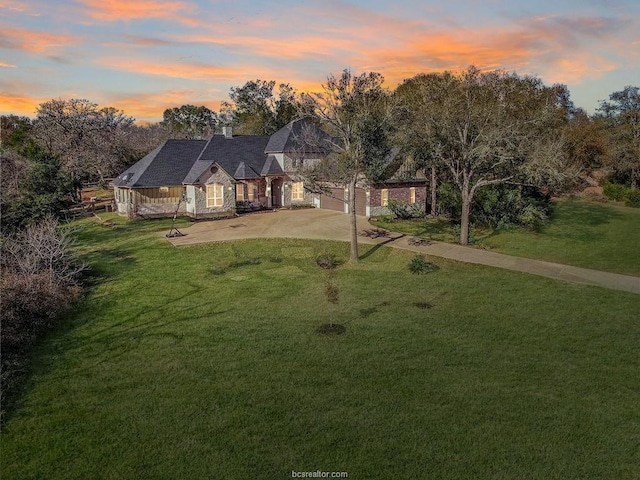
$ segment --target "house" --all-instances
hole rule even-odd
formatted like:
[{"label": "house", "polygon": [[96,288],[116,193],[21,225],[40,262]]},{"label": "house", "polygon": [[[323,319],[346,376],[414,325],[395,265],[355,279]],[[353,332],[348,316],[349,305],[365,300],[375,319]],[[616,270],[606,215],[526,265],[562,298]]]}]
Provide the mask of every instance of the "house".
[{"label": "house", "polygon": [[[305,179],[299,174],[300,168],[321,160],[323,156],[322,149],[300,140],[314,126],[307,120],[300,120],[287,125],[271,136],[245,135],[233,135],[232,127],[223,127],[223,134],[214,135],[208,140],[168,140],[117,177],[113,182],[116,207],[118,214],[134,217],[156,217],[171,216],[176,212],[196,219],[228,217],[240,212],[275,207],[309,206],[347,212],[347,193],[342,186],[334,186],[322,192],[315,192],[305,186]],[[387,182],[369,186],[363,183],[356,190],[356,208],[359,215],[375,216],[390,212],[386,207],[389,200],[394,200],[424,204],[426,196],[426,179],[399,156],[397,148],[389,160]]]}]

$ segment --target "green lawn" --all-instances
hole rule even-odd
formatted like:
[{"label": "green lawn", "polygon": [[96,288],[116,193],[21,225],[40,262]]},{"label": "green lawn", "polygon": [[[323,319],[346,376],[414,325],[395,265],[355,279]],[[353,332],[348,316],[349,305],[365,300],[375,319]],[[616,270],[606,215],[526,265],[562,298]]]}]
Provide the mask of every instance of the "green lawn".
[{"label": "green lawn", "polygon": [[85,220],[78,224],[79,249],[93,267],[93,286],[75,313],[35,351],[32,380],[8,420],[2,439],[1,479],[287,479],[293,471],[343,471],[358,479],[397,479],[522,478],[533,479],[638,478],[640,419],[639,296],[478,266],[433,259],[440,269],[426,275],[411,275],[407,269],[412,253],[383,247],[362,247],[363,261],[357,265],[343,264],[336,273],[341,303],[334,307],[334,319],[347,327],[346,335],[329,337],[315,332],[330,316],[324,295],[325,273],[313,261],[318,254],[329,252],[348,259],[348,245],[342,243],[274,240],[237,242],[176,249],[158,234],[169,222],[120,223],[115,230]]},{"label": "green lawn", "polygon": [[[617,204],[605,204],[576,199],[562,199],[554,203],[554,211],[551,221],[541,232],[537,233],[517,228],[505,231],[492,232],[487,228],[472,229],[476,245],[499,252],[517,256],[544,260],[593,269],[640,276],[640,209],[628,207]],[[449,222],[442,220],[415,220],[417,221],[373,222],[379,227],[445,242],[457,242],[459,238],[456,234],[454,226]]]}]

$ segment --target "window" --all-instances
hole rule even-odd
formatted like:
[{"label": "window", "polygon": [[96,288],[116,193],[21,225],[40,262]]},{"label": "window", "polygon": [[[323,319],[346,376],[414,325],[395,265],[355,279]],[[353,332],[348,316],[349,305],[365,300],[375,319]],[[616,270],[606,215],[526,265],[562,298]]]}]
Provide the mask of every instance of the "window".
[{"label": "window", "polygon": [[381,192],[381,206],[387,206],[388,204],[388,189],[382,189]]},{"label": "window", "polygon": [[219,207],[223,206],[223,194],[224,192],[223,185],[219,183],[212,184],[206,185],[206,204],[207,208],[215,207]]},{"label": "window", "polygon": [[294,182],[292,185],[292,200],[303,200],[304,198],[304,186],[303,182]]},{"label": "window", "polygon": [[239,202],[243,202],[244,200],[244,184],[240,183],[236,184],[236,201]]},{"label": "window", "polygon": [[409,192],[409,202],[412,204],[416,203],[416,194],[415,187],[410,187]]},{"label": "window", "polygon": [[256,185],[250,183],[250,184],[247,185],[248,189],[248,201],[250,202],[254,202],[255,192]]}]

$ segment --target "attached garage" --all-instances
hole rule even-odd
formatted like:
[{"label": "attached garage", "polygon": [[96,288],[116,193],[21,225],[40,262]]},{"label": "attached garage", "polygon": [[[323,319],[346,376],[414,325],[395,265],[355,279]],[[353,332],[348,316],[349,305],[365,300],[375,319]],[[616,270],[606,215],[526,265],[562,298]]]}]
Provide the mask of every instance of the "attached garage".
[{"label": "attached garage", "polygon": [[356,199],[355,197],[356,205],[356,214],[362,216],[366,216],[366,205],[367,199],[365,190],[361,188],[356,188]]},{"label": "attached garage", "polygon": [[331,195],[326,195],[324,194],[320,196],[320,208],[342,212],[346,211],[345,210],[345,202],[340,199],[344,198],[344,189],[340,188],[330,188]]},{"label": "attached garage", "polygon": [[[346,202],[342,200],[343,197],[346,201],[348,199],[347,194],[342,188],[331,188],[331,195],[320,195],[320,208],[343,212],[347,211]],[[361,188],[356,188],[356,215],[366,216],[367,199],[366,190]]]}]

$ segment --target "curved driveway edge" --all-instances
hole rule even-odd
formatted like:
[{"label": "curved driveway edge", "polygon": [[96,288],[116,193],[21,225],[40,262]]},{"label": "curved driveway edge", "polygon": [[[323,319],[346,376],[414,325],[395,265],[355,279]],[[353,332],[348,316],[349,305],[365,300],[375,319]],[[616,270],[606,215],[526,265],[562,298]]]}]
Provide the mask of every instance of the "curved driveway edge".
[{"label": "curved driveway edge", "polygon": [[[167,239],[175,246],[258,238],[289,238],[322,240],[349,241],[349,216],[338,212],[318,209],[304,209],[260,212],[223,220],[200,222],[180,230],[187,236]],[[358,217],[359,241],[364,244],[384,244],[390,247],[399,248],[439,257],[470,263],[479,264],[537,275],[569,282],[592,285],[640,294],[640,277],[612,273],[537,260],[512,256],[464,246],[432,241],[417,242],[411,237],[392,232],[387,236],[372,238],[361,235],[365,230],[374,229],[368,222],[366,217]]]}]

